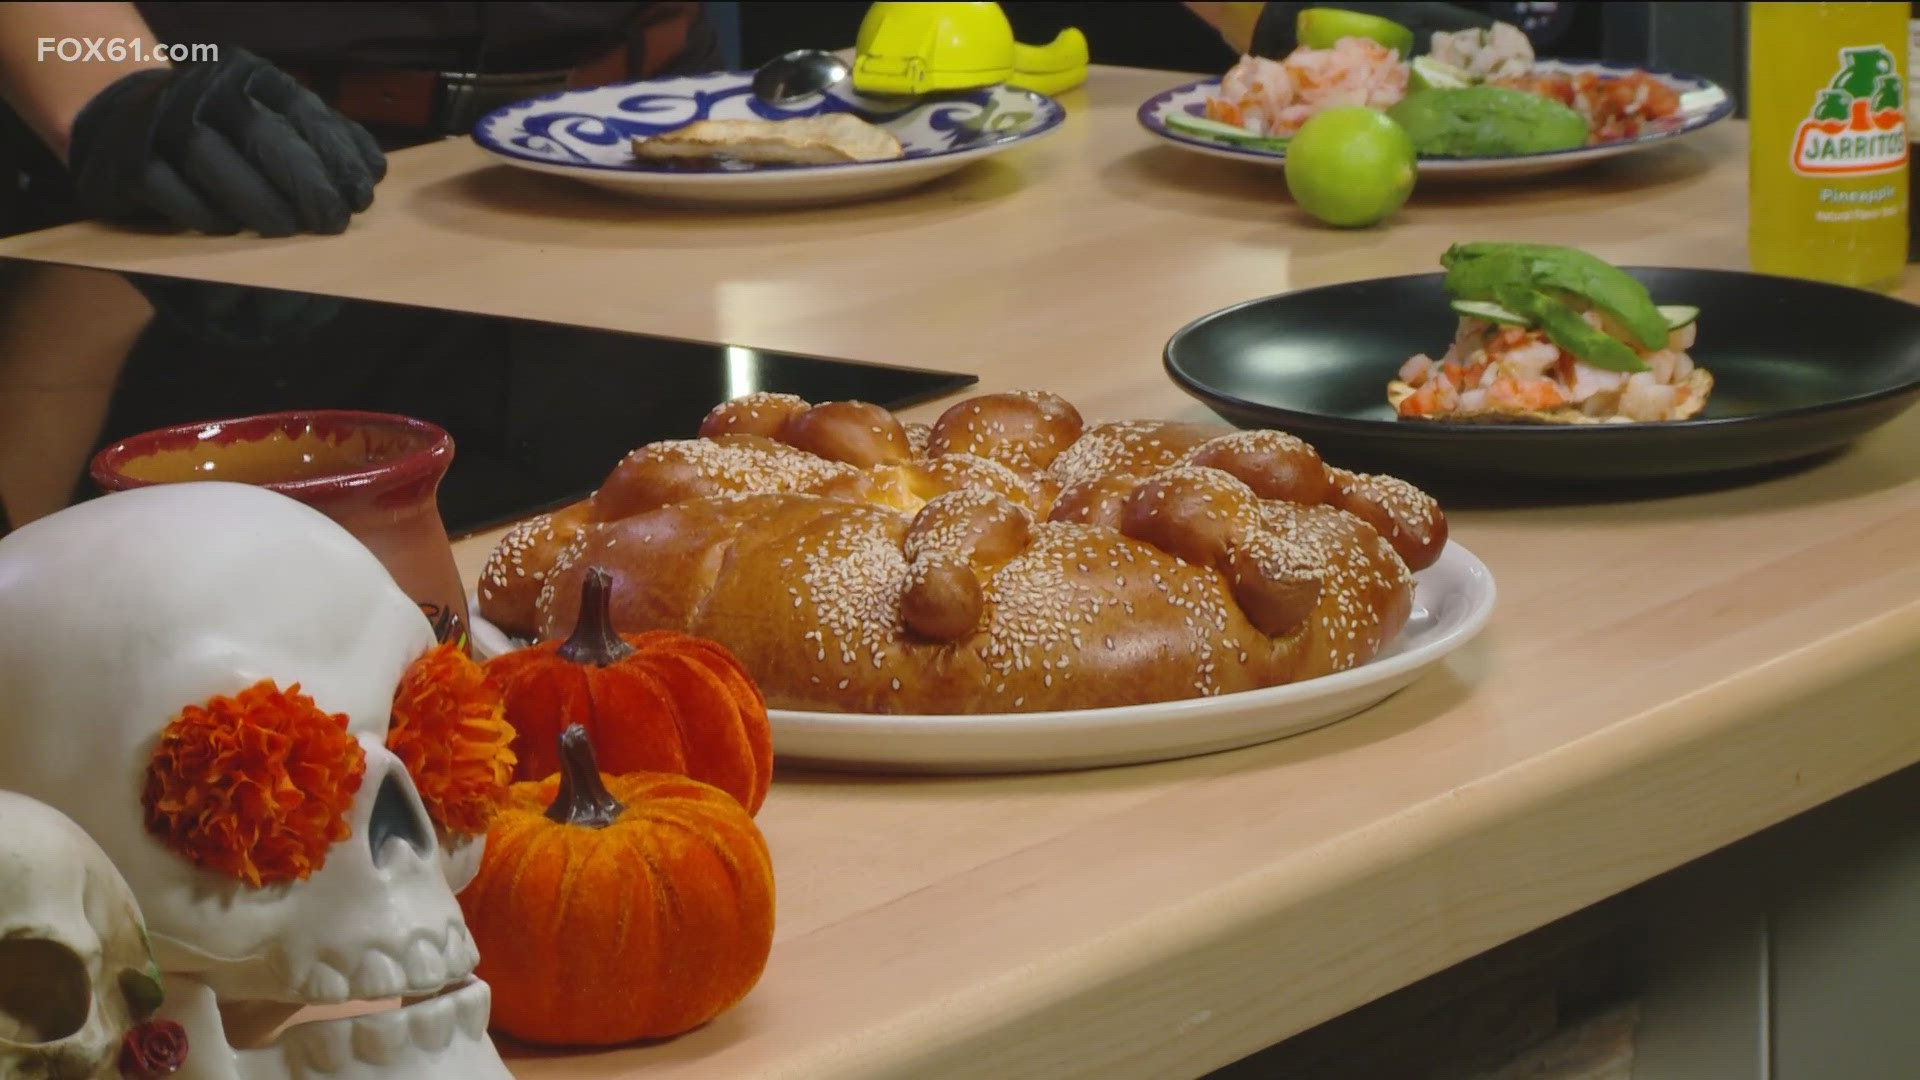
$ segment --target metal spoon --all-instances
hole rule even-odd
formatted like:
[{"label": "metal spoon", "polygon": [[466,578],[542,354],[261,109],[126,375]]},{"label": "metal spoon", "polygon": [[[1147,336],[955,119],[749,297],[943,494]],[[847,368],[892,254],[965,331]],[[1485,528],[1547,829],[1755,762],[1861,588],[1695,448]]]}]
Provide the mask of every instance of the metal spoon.
[{"label": "metal spoon", "polygon": [[851,68],[835,54],[821,50],[796,50],[774,58],[756,69],[752,82],[752,90],[756,97],[770,105],[789,107],[808,103],[850,76]]}]

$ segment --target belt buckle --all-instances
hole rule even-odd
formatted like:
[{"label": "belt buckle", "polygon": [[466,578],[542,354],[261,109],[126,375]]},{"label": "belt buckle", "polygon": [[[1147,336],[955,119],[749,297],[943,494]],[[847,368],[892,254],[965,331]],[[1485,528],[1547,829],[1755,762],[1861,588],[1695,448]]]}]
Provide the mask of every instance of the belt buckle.
[{"label": "belt buckle", "polygon": [[456,135],[467,134],[477,120],[496,109],[530,98],[565,90],[572,71],[557,71],[522,73],[469,73],[443,72],[439,74],[435,106],[436,125],[443,134]]}]

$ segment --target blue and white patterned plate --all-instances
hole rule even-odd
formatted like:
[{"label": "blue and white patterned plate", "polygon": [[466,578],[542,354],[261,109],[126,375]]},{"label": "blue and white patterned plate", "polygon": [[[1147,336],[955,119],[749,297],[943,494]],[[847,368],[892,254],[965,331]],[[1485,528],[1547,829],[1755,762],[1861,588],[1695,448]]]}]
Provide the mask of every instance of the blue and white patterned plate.
[{"label": "blue and white patterned plate", "polygon": [[[928,181],[1058,128],[1065,110],[1049,96],[1003,85],[918,99],[868,99],[844,87],[799,109],[769,106],[752,96],[749,73],[735,72],[659,79],[557,93],[507,106],[481,118],[471,134],[478,145],[517,166],[571,177],[620,191],[675,201],[735,205],[787,205],[842,201],[890,193]],[[906,153],[898,160],[821,165],[763,166],[743,165],[710,169],[636,160],[630,147],[633,136],[654,136],[703,119],[786,119],[848,111],[893,133]]]},{"label": "blue and white patterned plate", "polygon": [[[1733,114],[1733,102],[1724,89],[1707,79],[1658,70],[1611,64],[1541,60],[1533,66],[1537,72],[1576,74],[1590,70],[1611,77],[1642,69],[1664,82],[1681,96],[1681,110],[1674,116],[1648,125],[1638,137],[1570,150],[1481,158],[1424,157],[1419,160],[1419,175],[1452,179],[1508,179],[1560,171],[1653,146],[1696,132]],[[1182,85],[1152,97],[1137,110],[1138,120],[1149,132],[1182,149],[1224,158],[1273,165],[1283,164],[1286,156],[1281,152],[1237,146],[1168,128],[1165,117],[1177,111],[1204,118],[1206,99],[1217,91],[1220,79],[1208,79]]]}]

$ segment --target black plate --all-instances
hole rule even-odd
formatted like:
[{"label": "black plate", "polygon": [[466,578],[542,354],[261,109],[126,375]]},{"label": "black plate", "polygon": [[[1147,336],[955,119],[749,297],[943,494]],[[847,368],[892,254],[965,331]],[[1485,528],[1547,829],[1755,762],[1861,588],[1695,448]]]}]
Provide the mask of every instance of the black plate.
[{"label": "black plate", "polygon": [[1689,355],[1715,375],[1716,387],[1702,416],[1689,421],[1606,425],[1476,425],[1399,421],[1385,399],[1386,387],[1405,360],[1419,352],[1438,357],[1447,347],[1457,323],[1438,273],[1352,282],[1255,300],[1205,316],[1176,332],[1165,349],[1165,367],[1176,383],[1236,425],[1285,429],[1313,443],[1333,463],[1423,478],[1518,476],[1594,481],[1717,474],[1781,465],[1833,451],[1900,413],[1920,394],[1920,307],[1880,294],[1808,281],[1740,272],[1669,268],[1627,268],[1663,304],[1691,304],[1701,309],[1697,343]]}]

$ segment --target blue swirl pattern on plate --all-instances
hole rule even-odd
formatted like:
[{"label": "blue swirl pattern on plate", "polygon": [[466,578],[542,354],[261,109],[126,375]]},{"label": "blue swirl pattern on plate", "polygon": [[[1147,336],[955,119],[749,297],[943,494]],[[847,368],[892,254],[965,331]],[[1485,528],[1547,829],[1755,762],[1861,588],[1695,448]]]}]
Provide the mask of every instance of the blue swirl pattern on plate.
[{"label": "blue swirl pattern on plate", "polygon": [[[852,113],[889,131],[900,141],[906,159],[932,158],[1015,142],[1051,130],[1065,119],[1064,108],[1047,96],[1004,85],[907,101],[864,97],[842,87],[801,109],[770,106],[752,95],[749,73],[733,72],[655,80],[556,93],[507,106],[480,119],[471,135],[480,146],[502,156],[546,164],[629,172],[681,172],[674,164],[635,160],[630,147],[632,137],[658,135],[704,119],[790,119],[834,112]],[[748,172],[859,169],[874,163],[850,162],[837,164],[762,166],[737,163],[721,168]]]}]

